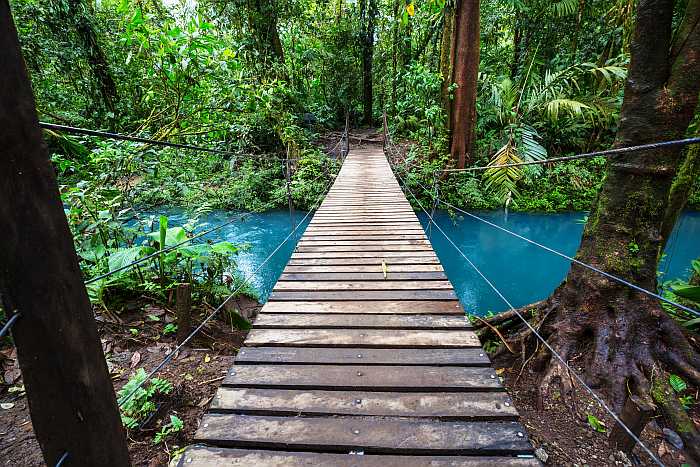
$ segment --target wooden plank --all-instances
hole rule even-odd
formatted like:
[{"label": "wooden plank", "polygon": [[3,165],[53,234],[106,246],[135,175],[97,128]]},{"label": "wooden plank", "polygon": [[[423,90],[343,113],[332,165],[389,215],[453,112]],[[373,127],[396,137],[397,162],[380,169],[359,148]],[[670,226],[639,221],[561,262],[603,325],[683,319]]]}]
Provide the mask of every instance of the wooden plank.
[{"label": "wooden plank", "polygon": [[352,241],[357,240],[364,241],[381,240],[428,240],[424,233],[420,232],[405,234],[401,234],[391,231],[386,231],[384,232],[370,233],[344,234],[337,232],[328,233],[324,235],[318,234],[308,235],[304,235],[301,241],[306,242],[339,241]]},{"label": "wooden plank", "polygon": [[430,242],[426,239],[364,239],[366,238],[358,239],[342,240],[335,237],[332,240],[328,239],[317,239],[304,236],[297,245],[300,246],[316,247],[325,246],[382,246],[405,245],[417,245],[431,247]]},{"label": "wooden plank", "polygon": [[[320,273],[337,274],[342,274],[381,273],[383,276],[383,270],[380,263],[373,265],[347,265],[325,266],[314,265],[300,266],[288,265],[283,271],[283,275],[314,274]],[[443,272],[442,266],[438,264],[387,264],[387,270],[388,274],[411,273]]]},{"label": "wooden plank", "polygon": [[433,290],[452,290],[452,286],[450,282],[445,280],[397,280],[365,281],[280,281],[275,284],[273,291],[337,291],[356,290],[361,291],[388,290],[418,290],[422,291]]},{"label": "wooden plank", "polygon": [[290,417],[255,416],[231,414],[207,414],[195,435],[195,441],[204,441],[222,446],[231,446],[282,449],[302,449],[331,452],[348,452],[359,447],[366,453],[423,454],[448,454],[511,455],[531,453],[532,449],[521,425],[516,422],[481,422],[419,421],[395,419],[380,419],[353,417],[314,417],[310,418]]},{"label": "wooden plank", "polygon": [[254,323],[255,329],[296,328],[304,329],[323,328],[333,328],[358,329],[362,328],[425,329],[443,329],[447,328],[454,329],[460,328],[464,329],[472,327],[466,316],[450,315],[390,315],[324,314],[277,313],[260,313]]},{"label": "wooden plank", "polygon": [[376,257],[359,257],[349,258],[345,257],[335,258],[294,258],[293,256],[287,264],[293,266],[334,265],[341,265],[345,266],[354,265],[381,265],[383,261],[389,267],[396,265],[413,265],[430,264],[439,265],[440,262],[437,256],[405,257]]},{"label": "wooden plank", "polygon": [[341,415],[397,417],[427,417],[451,420],[516,420],[518,415],[507,393],[478,392],[466,393],[455,392],[419,393],[350,391],[293,390],[221,387],[217,392],[209,409],[218,413],[240,413],[262,415]]},{"label": "wooden plank", "polygon": [[390,366],[338,365],[265,365],[234,365],[227,374],[222,385],[234,387],[257,387],[293,389],[298,388],[311,388],[329,390],[361,390],[411,392],[420,391],[456,391],[460,392],[471,391],[502,391],[503,389],[491,368],[481,367]]},{"label": "wooden plank", "polygon": [[394,257],[436,257],[435,253],[431,250],[427,250],[423,251],[392,251],[380,252],[368,251],[346,252],[295,252],[292,256],[293,259],[311,258],[325,257],[332,258],[345,258],[382,257],[389,258]]},{"label": "wooden plank", "polygon": [[447,280],[443,272],[399,272],[387,271],[386,276],[381,272],[352,272],[348,273],[336,272],[310,273],[301,273],[291,274],[283,273],[280,277],[279,281],[373,281],[396,280]]},{"label": "wooden plank", "polygon": [[327,330],[321,329],[299,330],[292,329],[282,330],[251,329],[245,344],[251,346],[299,346],[304,345],[325,346],[382,348],[380,347],[420,348],[478,347],[480,344],[475,332],[464,330],[358,330],[353,329],[343,330]]},{"label": "wooden plank", "polygon": [[456,348],[440,349],[422,348],[406,349],[384,348],[366,349],[368,348],[300,347],[244,347],[239,350],[235,360],[237,364],[252,364],[256,363],[279,364],[325,364],[348,365],[400,365],[404,366],[419,365],[444,366],[489,366],[490,362],[482,348]]},{"label": "wooden plank", "polygon": [[391,291],[381,290],[351,291],[273,291],[269,299],[271,301],[277,300],[284,301],[322,301],[339,300],[343,301],[352,300],[453,300],[458,299],[453,290],[395,290]]},{"label": "wooden plank", "polygon": [[295,251],[301,253],[311,253],[346,252],[396,252],[400,251],[415,252],[421,252],[428,251],[433,253],[432,247],[428,245],[402,245],[398,244],[388,245],[373,245],[349,245],[327,246],[297,246]]},{"label": "wooden plank", "polygon": [[533,467],[541,465],[534,457],[527,458],[470,456],[407,456],[385,455],[366,455],[296,452],[251,450],[196,446],[190,446],[185,452],[178,463],[178,467],[247,467],[251,466],[260,467],[306,467],[313,466],[336,467],[491,467],[495,466],[516,467]]},{"label": "wooden plank", "polygon": [[353,314],[447,314],[453,313],[463,315],[463,309],[458,301],[354,301],[350,300],[330,302],[316,301],[267,302],[262,308],[261,313],[330,313]]}]

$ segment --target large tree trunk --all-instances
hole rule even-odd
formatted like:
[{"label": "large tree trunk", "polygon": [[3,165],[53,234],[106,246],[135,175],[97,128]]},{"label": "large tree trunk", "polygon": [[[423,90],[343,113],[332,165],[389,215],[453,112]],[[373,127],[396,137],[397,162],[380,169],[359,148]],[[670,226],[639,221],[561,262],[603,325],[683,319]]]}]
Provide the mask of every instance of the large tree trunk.
[{"label": "large tree trunk", "polygon": [[374,38],[377,9],[376,0],[361,0],[360,7],[362,54],[363,82],[363,122],[367,125],[372,125],[373,101],[373,70]]},{"label": "large tree trunk", "polygon": [[454,83],[457,87],[454,92],[451,115],[451,157],[456,161],[459,168],[464,168],[471,155],[475,138],[476,116],[476,96],[479,65],[480,29],[479,6],[479,0],[462,0],[457,2],[456,9],[455,24],[456,38],[455,42]]},{"label": "large tree trunk", "polygon": [[[658,301],[578,265],[572,265],[565,281],[543,305],[541,332],[565,360],[580,353],[588,382],[603,391],[619,411],[629,389],[650,401],[650,393],[669,421],[676,426],[692,456],[700,458],[700,439],[693,424],[679,407],[675,397],[666,397],[668,387],[666,371],[673,371],[700,385],[700,358],[691,346],[678,325],[661,308]],[[680,210],[667,208],[675,177],[684,159],[682,149],[674,147],[621,156],[611,159],[605,182],[589,216],[577,255],[578,259],[651,291],[657,290],[657,265],[665,240],[664,230],[674,223]],[[700,0],[690,0],[674,44],[671,43],[673,0],[640,0],[621,117],[615,145],[621,147],[684,137],[697,106],[700,89],[700,24]],[[569,379],[556,359],[550,358],[541,386],[543,396],[554,381],[567,386]]]}]

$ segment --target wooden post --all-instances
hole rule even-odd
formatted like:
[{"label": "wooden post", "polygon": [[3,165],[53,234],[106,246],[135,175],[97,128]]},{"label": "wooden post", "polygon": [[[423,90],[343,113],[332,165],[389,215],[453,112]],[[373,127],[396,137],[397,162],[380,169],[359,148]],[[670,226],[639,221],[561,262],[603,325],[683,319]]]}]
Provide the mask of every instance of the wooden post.
[{"label": "wooden post", "polygon": [[289,154],[289,146],[287,147],[286,168],[285,173],[286,181],[287,195],[291,222],[293,230],[296,226],[294,212],[294,208],[291,189],[291,168]]},{"label": "wooden post", "polygon": [[65,465],[128,466],[129,460],[126,439],[89,299],[83,281],[71,235],[63,209],[54,172],[39,127],[32,90],[7,0],[0,0],[0,140],[0,223],[2,227],[2,247],[0,251],[0,296],[6,311],[22,313],[12,330],[25,387],[34,431],[48,465],[53,466],[65,455]]},{"label": "wooden post", "polygon": [[[622,411],[619,416],[620,419],[638,438],[657,408],[655,406],[645,402],[637,396],[632,395],[627,398]],[[629,455],[635,446],[636,442],[619,423],[616,423],[609,437],[609,445],[613,448],[624,452]]]},{"label": "wooden post", "polygon": [[179,345],[188,337],[191,331],[191,284],[187,283],[178,284],[176,291],[176,316],[178,329],[177,330],[177,341]]}]

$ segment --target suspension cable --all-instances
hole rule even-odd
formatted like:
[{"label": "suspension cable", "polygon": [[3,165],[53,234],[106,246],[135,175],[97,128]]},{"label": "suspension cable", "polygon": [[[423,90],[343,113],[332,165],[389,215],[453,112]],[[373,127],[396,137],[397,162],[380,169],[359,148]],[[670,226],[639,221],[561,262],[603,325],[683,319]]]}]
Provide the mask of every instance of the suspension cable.
[{"label": "suspension cable", "polygon": [[[85,281],[84,284],[87,285],[101,280],[114,274],[131,268],[166,253],[170,252],[179,248],[182,246],[207,235],[229,225],[242,220],[251,214],[250,212],[246,212],[205,231],[201,232],[178,243],[140,258],[128,264],[105,273]],[[284,195],[267,203],[267,207],[272,207],[277,202],[287,196],[287,192]]]},{"label": "suspension cable", "polygon": [[220,312],[223,308],[243,287],[249,283],[262,268],[287,242],[299,229],[308,217],[318,206],[323,199],[331,183],[327,183],[326,188],[313,207],[290,232],[282,241],[262,262],[253,272],[246,276],[243,282],[214,310],[174,349],[151,371],[141,383],[136,386],[133,390],[118,401],[118,407],[121,408],[135,395],[138,390],[170,361],[210,320]]},{"label": "suspension cable", "polygon": [[[661,295],[645,289],[624,279],[602,270],[594,266],[579,260],[540,243],[518,234],[514,232],[467,211],[459,208],[439,198],[438,202],[452,209],[506,233],[547,251],[604,276],[612,280],[652,297],[697,316],[700,316],[700,312],[691,308],[664,297]],[[424,191],[429,192],[424,185],[417,181],[416,182]]]},{"label": "suspension cable", "polygon": [[511,310],[517,315],[530,330],[548,349],[556,358],[568,371],[587,391],[614,420],[620,425],[635,442],[639,444],[646,453],[654,460],[657,465],[665,466],[653,453],[622,421],[614,412],[583,380],[537,331],[508,300],[500,291],[465,254],[433,219],[431,215],[423,206],[401,176],[395,172],[396,176],[401,180],[403,187],[410,193],[413,198],[430,220],[446,239]]},{"label": "suspension cable", "polygon": [[665,141],[640,145],[617,148],[573,155],[540,160],[505,164],[481,166],[461,169],[445,169],[441,172],[449,173],[454,172],[467,172],[493,169],[525,166],[554,163],[601,156],[614,156],[632,152],[637,152],[675,146],[683,146],[700,143],[700,137],[692,137],[684,139]]}]

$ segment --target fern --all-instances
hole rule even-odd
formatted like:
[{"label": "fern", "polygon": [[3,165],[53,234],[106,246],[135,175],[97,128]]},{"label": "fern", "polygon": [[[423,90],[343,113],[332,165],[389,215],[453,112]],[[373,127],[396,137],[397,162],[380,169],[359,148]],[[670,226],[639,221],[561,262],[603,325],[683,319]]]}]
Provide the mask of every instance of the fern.
[{"label": "fern", "polygon": [[577,12],[579,0],[559,0],[559,1],[552,3],[549,8],[555,16],[560,17],[571,15]]}]

